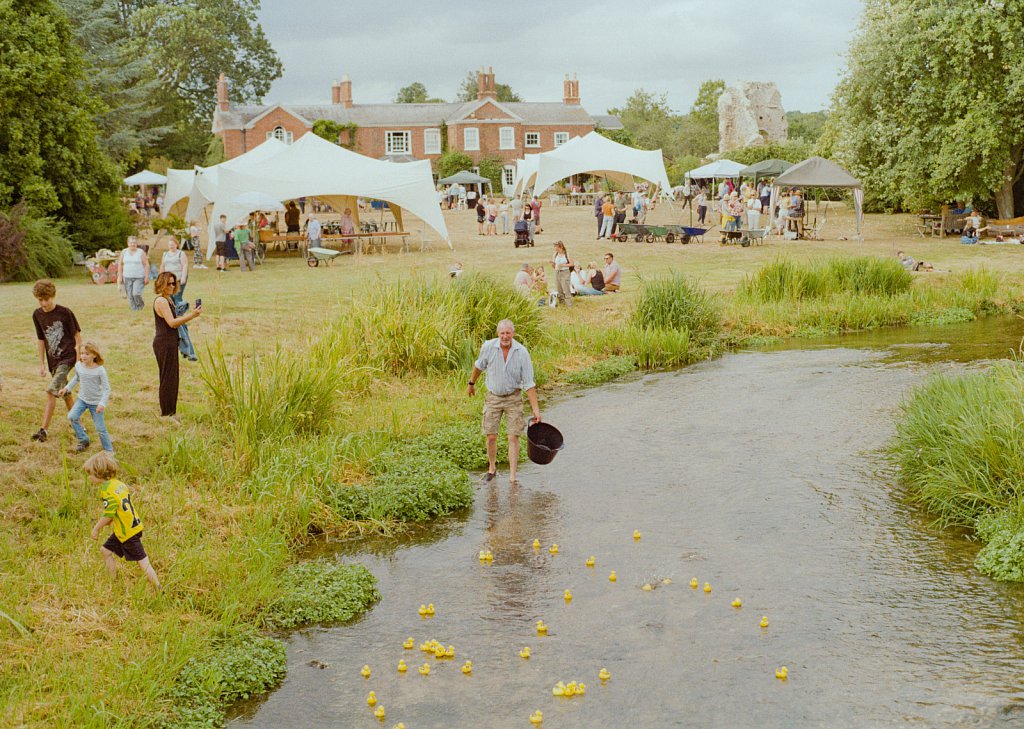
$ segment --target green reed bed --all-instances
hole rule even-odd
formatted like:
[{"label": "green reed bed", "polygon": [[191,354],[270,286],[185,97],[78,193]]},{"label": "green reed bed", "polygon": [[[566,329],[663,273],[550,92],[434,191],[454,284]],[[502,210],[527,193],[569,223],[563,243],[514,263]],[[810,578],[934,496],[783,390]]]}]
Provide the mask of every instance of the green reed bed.
[{"label": "green reed bed", "polygon": [[1017,362],[997,365],[985,371],[959,375],[935,375],[917,388],[903,404],[889,456],[897,467],[898,479],[910,498],[934,515],[939,525],[973,528],[987,545],[979,554],[976,564],[981,570],[999,579],[1024,579],[1024,442],[1020,439],[1024,423],[1024,366]]}]

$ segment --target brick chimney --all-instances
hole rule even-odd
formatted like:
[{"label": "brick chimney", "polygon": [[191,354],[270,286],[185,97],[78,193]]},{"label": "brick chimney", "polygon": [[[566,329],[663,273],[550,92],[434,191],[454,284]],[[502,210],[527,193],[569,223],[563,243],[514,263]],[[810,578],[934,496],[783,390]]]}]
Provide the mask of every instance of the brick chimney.
[{"label": "brick chimney", "polygon": [[226,75],[224,73],[220,73],[217,84],[217,99],[218,109],[222,111],[227,111],[229,107],[228,96],[228,87]]},{"label": "brick chimney", "polygon": [[497,97],[493,67],[490,67],[486,72],[482,67],[478,73],[477,81],[478,85],[478,92],[477,97],[479,101],[487,98],[494,99]]},{"label": "brick chimney", "polygon": [[565,75],[563,94],[563,104],[568,105],[580,105],[578,81],[574,72],[573,77],[570,81],[568,74]]},{"label": "brick chimney", "polygon": [[339,84],[338,102],[346,108],[350,108],[353,106],[352,93],[352,84],[348,74],[345,74]]},{"label": "brick chimney", "polygon": [[332,83],[331,92],[331,104],[334,105],[340,104],[340,98],[341,94],[340,89],[340,82],[336,80]]}]

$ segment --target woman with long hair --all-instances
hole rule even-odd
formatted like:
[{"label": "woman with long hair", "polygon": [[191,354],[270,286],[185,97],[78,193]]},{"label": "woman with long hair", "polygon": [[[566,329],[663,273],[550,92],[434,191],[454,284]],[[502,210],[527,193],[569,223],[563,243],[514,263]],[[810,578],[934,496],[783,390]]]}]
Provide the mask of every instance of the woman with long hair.
[{"label": "woman with long hair", "polygon": [[201,315],[202,306],[198,305],[195,309],[179,316],[175,316],[175,307],[172,297],[178,290],[178,279],[176,273],[164,272],[158,275],[154,284],[154,291],[157,297],[153,305],[155,328],[153,347],[159,370],[159,395],[161,416],[179,422],[176,411],[179,383],[179,365],[178,360],[179,338],[177,328]]},{"label": "woman with long hair", "polygon": [[563,241],[555,241],[554,246],[554,251],[552,262],[555,272],[558,299],[560,304],[572,307],[571,277],[571,272],[574,264],[569,257]]}]

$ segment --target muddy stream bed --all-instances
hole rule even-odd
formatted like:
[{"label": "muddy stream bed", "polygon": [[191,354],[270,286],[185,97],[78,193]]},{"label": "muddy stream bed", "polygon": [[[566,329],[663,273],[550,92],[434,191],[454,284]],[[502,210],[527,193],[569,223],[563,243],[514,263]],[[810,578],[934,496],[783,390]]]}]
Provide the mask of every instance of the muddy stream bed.
[{"label": "muddy stream bed", "polygon": [[[1024,726],[1024,587],[993,582],[972,569],[976,547],[956,534],[940,532],[901,500],[879,451],[891,436],[898,402],[928,372],[960,369],[1016,350],[1024,327],[1018,319],[992,319],[970,325],[884,332],[733,354],[674,373],[653,374],[574,393],[549,405],[544,416],[564,432],[568,446],[549,466],[524,465],[519,489],[510,489],[504,471],[495,485],[478,487],[475,507],[399,540],[368,540],[329,547],[337,559],[361,561],[378,577],[382,601],[352,624],[300,631],[289,636],[288,675],[281,688],[234,719],[232,726],[273,727],[529,727],[529,714],[542,709],[545,728],[863,726]],[[429,659],[418,644],[433,638],[456,647],[455,660]],[[587,695],[568,699],[551,696],[556,681],[584,681]],[[372,688],[387,711],[384,723],[374,718],[365,698]],[[416,611],[421,603],[434,603],[437,615],[423,620]],[[711,593],[689,588],[691,577],[711,584]],[[480,564],[478,551],[490,548],[494,564]],[[535,633],[538,618],[550,627],[546,638]],[[788,681],[774,677],[782,664],[789,668]],[[411,635],[418,647],[405,651],[401,643]],[[368,681],[358,673],[365,663],[374,672]],[[613,674],[607,682],[597,680],[602,666]],[[395,670],[400,658],[411,667],[404,675]],[[425,661],[432,665],[429,677],[416,672]],[[517,654],[524,645],[533,651],[528,661]],[[459,671],[471,659],[472,675]]]}]

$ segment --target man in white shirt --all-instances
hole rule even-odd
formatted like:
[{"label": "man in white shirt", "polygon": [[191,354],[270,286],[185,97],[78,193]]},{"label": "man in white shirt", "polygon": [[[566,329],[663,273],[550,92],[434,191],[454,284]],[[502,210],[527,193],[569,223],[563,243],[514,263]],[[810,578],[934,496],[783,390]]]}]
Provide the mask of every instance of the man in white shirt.
[{"label": "man in white shirt", "polygon": [[304,258],[308,258],[308,249],[314,247],[321,247],[322,226],[319,220],[314,217],[310,217],[307,223],[306,240],[306,244],[304,248],[301,252]]},{"label": "man in white shirt", "polygon": [[482,429],[485,436],[489,468],[482,480],[492,482],[497,474],[497,440],[501,417],[505,415],[509,444],[509,473],[510,485],[519,486],[516,476],[520,445],[519,438],[525,428],[522,409],[522,394],[524,389],[531,406],[534,422],[541,421],[531,358],[525,347],[514,339],[514,324],[506,318],[497,324],[497,338],[485,342],[475,363],[468,384],[468,395],[475,396],[475,384],[481,372],[486,372],[487,392],[483,414]]}]

